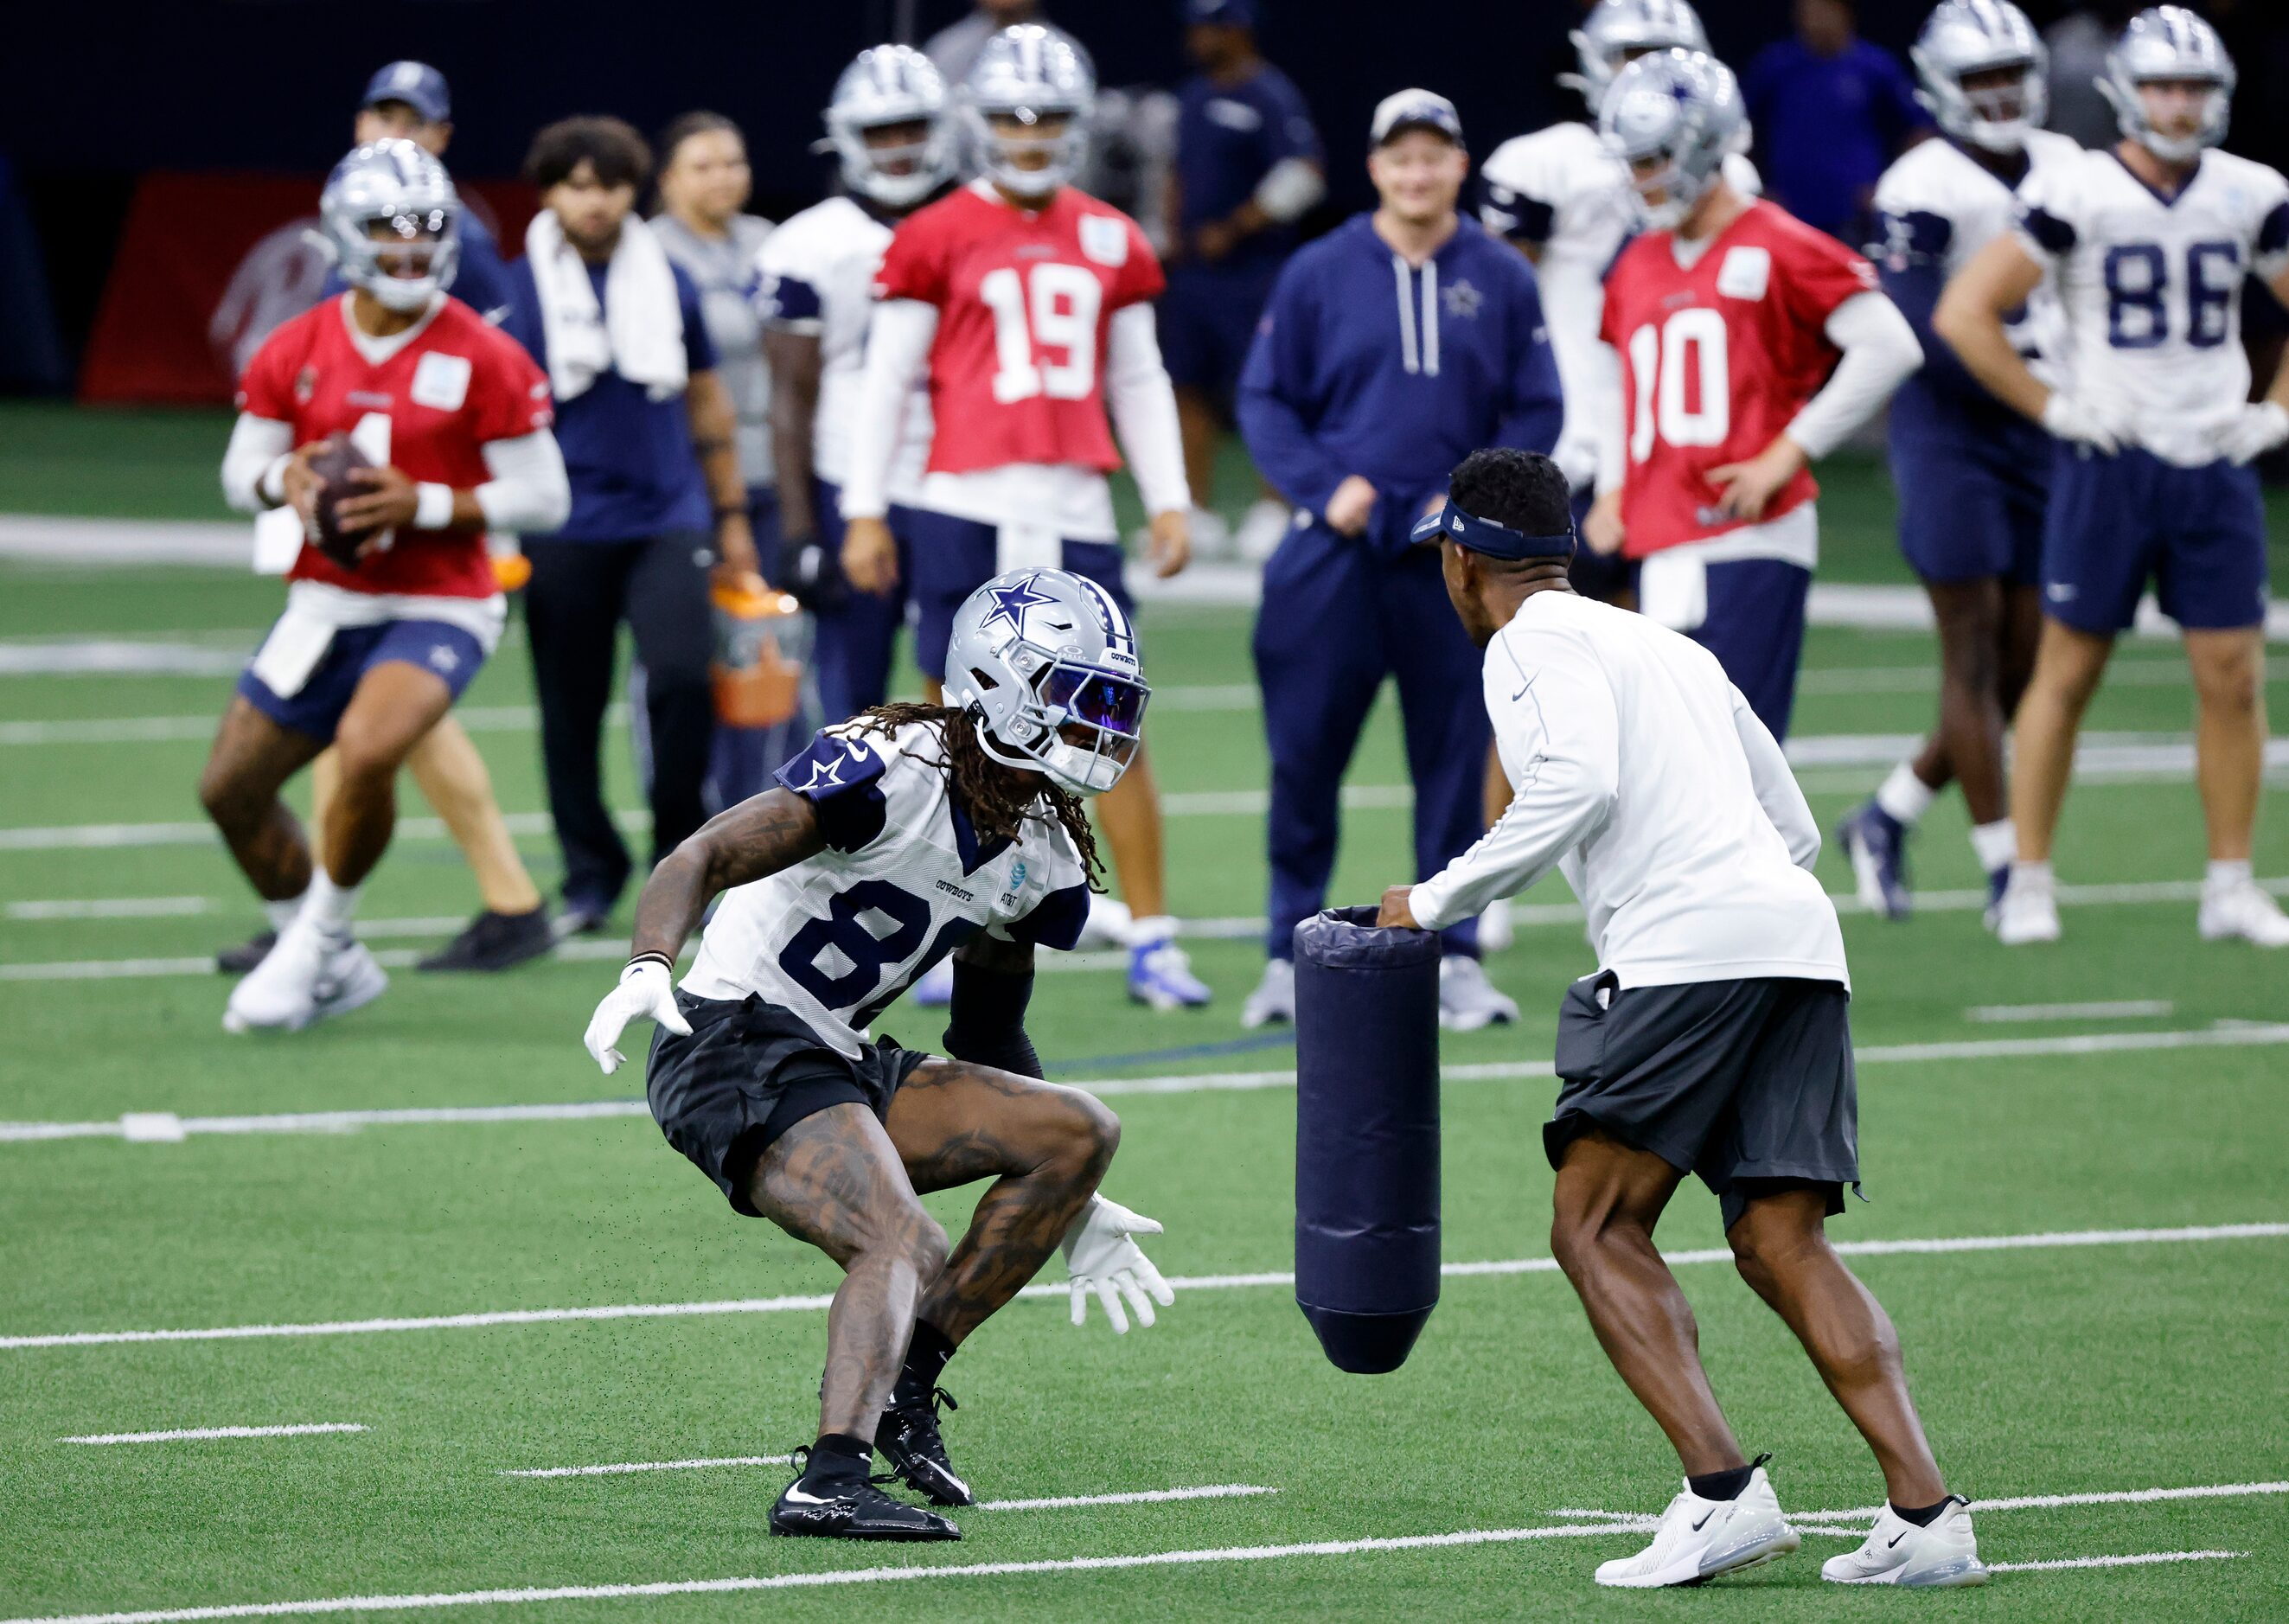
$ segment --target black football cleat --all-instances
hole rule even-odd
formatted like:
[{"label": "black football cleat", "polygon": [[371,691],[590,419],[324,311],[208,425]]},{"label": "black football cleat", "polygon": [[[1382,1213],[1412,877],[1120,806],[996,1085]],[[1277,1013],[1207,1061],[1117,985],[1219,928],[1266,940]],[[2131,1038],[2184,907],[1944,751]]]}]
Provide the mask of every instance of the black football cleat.
[{"label": "black football cleat", "polygon": [[496,972],[507,969],[551,951],[557,939],[543,906],[522,913],[507,914],[489,911],[480,912],[450,943],[418,962],[417,968],[430,972]]},{"label": "black football cleat", "polygon": [[939,1429],[940,1405],[949,1411],[960,1408],[951,1395],[941,1388],[905,1404],[895,1403],[884,1412],[878,1428],[874,1446],[891,1464],[896,1478],[938,1506],[964,1506],[975,1503],[975,1494],[952,1468]]},{"label": "black football cleat", "polygon": [[958,1527],[945,1516],[894,1500],[868,1480],[840,1492],[822,1495],[810,1493],[800,1477],[783,1492],[769,1515],[769,1529],[772,1535],[890,1541],[959,1540],[962,1536]]},{"label": "black football cleat", "polygon": [[215,955],[218,972],[233,975],[243,975],[252,971],[267,956],[278,940],[276,931],[265,929],[241,944],[221,950]]}]

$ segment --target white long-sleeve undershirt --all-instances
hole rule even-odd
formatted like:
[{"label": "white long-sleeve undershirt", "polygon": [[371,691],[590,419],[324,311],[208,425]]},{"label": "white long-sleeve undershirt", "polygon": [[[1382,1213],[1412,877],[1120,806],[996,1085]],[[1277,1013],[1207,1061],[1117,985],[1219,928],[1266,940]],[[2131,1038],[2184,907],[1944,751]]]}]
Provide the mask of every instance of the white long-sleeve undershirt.
[{"label": "white long-sleeve undershirt", "polygon": [[[546,533],[560,528],[570,515],[571,498],[567,469],[552,432],[541,428],[528,434],[486,442],[481,449],[490,478],[473,491],[489,529],[522,534]],[[226,500],[234,510],[251,513],[279,506],[285,500],[280,477],[293,449],[293,429],[289,424],[243,412],[236,420],[222,464],[221,480]],[[426,482],[419,488],[435,519],[439,500],[431,492],[443,492],[444,514],[451,513],[451,489]]]},{"label": "white long-sleeve undershirt", "polygon": [[893,299],[878,302],[871,315],[865,340],[866,357],[854,407],[845,481],[839,506],[843,518],[881,518],[888,513],[889,477],[905,422],[907,395],[927,363],[940,317],[936,306],[920,300]]},{"label": "white long-sleeve undershirt", "polygon": [[1870,418],[1923,363],[1922,347],[1907,319],[1886,294],[1870,290],[1853,295],[1834,308],[1823,326],[1824,335],[1843,354],[1828,380],[1789,425],[1784,433],[1814,462],[1827,456]]},{"label": "white long-sleeve undershirt", "polygon": [[1148,514],[1188,508],[1191,499],[1184,460],[1179,420],[1173,387],[1158,344],[1154,309],[1149,303],[1137,303],[1118,310],[1109,321],[1105,390],[1109,416]]}]

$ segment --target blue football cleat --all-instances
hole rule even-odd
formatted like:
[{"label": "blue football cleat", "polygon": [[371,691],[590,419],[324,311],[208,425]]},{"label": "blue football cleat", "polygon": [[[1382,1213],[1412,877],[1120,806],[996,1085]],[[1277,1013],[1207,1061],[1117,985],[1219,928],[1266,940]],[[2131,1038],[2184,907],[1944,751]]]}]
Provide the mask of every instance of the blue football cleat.
[{"label": "blue football cleat", "polygon": [[1204,1007],[1211,1001],[1212,991],[1192,973],[1187,955],[1174,941],[1166,937],[1137,944],[1130,951],[1128,988],[1130,999],[1158,1010]]},{"label": "blue football cleat", "polygon": [[1871,800],[1856,809],[1838,827],[1838,837],[1845,845],[1855,875],[1858,899],[1862,906],[1892,920],[1906,919],[1911,911],[1911,897],[1905,873],[1906,827]]}]

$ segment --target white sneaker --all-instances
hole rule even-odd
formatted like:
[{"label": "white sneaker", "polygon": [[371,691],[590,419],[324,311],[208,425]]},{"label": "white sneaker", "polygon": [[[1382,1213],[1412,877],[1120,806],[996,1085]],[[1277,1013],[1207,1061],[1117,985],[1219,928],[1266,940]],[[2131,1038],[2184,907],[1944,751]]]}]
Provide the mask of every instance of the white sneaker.
[{"label": "white sneaker", "polygon": [[2244,939],[2256,945],[2269,948],[2289,946],[2289,919],[2274,898],[2252,880],[2245,880],[2218,890],[2205,885],[2197,925],[2203,940]]},{"label": "white sneaker", "polygon": [[1253,563],[1262,563],[1276,551],[1293,523],[1292,513],[1284,503],[1264,497],[1250,506],[1232,537],[1233,547],[1242,561]]},{"label": "white sneaker", "polygon": [[1244,1002],[1240,1018],[1243,1028],[1256,1029],[1276,1023],[1293,1023],[1296,1014],[1295,975],[1291,960],[1274,959],[1268,960],[1261,981]]},{"label": "white sneaker", "polygon": [[346,933],[331,934],[298,919],[281,936],[268,955],[233,989],[222,1020],[225,1031],[239,1034],[257,1028],[299,1031],[320,1020],[344,1014],[378,999],[387,987],[387,977],[365,946]]},{"label": "white sneaker", "polygon": [[1928,1526],[1920,1527],[1902,1518],[1887,1504],[1879,1512],[1869,1538],[1858,1550],[1831,1558],[1822,1565],[1822,1578],[1827,1581],[1848,1584],[1891,1584],[1909,1587],[1954,1588],[1984,1584],[1989,1572],[1980,1561],[1967,1502],[1955,1495],[1947,1509]]},{"label": "white sneaker", "polygon": [[1514,1023],[1519,1018],[1518,1004],[1491,985],[1479,959],[1456,953],[1441,958],[1439,992],[1440,1026],[1457,1031],[1476,1031],[1492,1023]]},{"label": "white sneaker", "polygon": [[1508,950],[1515,941],[1515,928],[1510,898],[1498,898],[1487,904],[1479,916],[1479,944],[1482,952],[1501,952]]},{"label": "white sneaker", "polygon": [[1764,1564],[1800,1548],[1801,1536],[1787,1524],[1763,1467],[1753,1469],[1750,1483],[1735,1501],[1709,1501],[1693,1493],[1688,1486],[1669,1504],[1651,1544],[1634,1556],[1607,1561],[1596,1569],[1596,1582],[1606,1587],[1656,1588],[1690,1584]]},{"label": "white sneaker", "polygon": [[1188,537],[1192,555],[1203,559],[1220,559],[1232,557],[1235,552],[1235,537],[1231,528],[1221,513],[1205,507],[1194,506],[1189,515]]},{"label": "white sneaker", "polygon": [[1188,956],[1165,931],[1174,921],[1165,919],[1146,922],[1146,932],[1129,947],[1129,994],[1131,1000],[1159,1011],[1205,1007],[1212,1001],[1212,990],[1192,972]]},{"label": "white sneaker", "polygon": [[2014,867],[1999,902],[1995,906],[1992,927],[1998,942],[2008,946],[2058,941],[2062,933],[2053,883],[2046,878],[2033,878]]},{"label": "white sneaker", "polygon": [[1076,951],[1129,946],[1132,911],[1123,903],[1102,894],[1091,893],[1088,917],[1076,944]]}]

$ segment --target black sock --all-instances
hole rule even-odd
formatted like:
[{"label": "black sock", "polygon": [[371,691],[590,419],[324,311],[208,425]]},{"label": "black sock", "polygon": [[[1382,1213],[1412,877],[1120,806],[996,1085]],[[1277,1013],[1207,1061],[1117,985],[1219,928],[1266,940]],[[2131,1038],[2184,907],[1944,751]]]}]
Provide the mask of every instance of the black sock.
[{"label": "black sock", "polygon": [[1904,1508],[1893,1501],[1890,1509],[1902,1519],[1918,1527],[1928,1527],[1955,1501],[1956,1496],[1947,1495],[1938,1501],[1926,1507],[1913,1509]]},{"label": "black sock", "polygon": [[872,1468],[873,1448],[871,1441],[850,1435],[822,1434],[812,1447],[802,1481],[806,1489],[814,1493],[842,1493],[864,1485]]},{"label": "black sock", "polygon": [[1692,1493],[1702,1499],[1712,1501],[1729,1501],[1736,1499],[1749,1485],[1755,1469],[1773,1458],[1766,1453],[1743,1466],[1719,1472],[1688,1477],[1686,1481]]},{"label": "black sock", "polygon": [[892,1397],[893,1405],[928,1400],[945,1366],[956,1351],[956,1346],[937,1327],[924,1320],[916,1319],[908,1353]]}]

